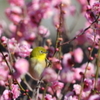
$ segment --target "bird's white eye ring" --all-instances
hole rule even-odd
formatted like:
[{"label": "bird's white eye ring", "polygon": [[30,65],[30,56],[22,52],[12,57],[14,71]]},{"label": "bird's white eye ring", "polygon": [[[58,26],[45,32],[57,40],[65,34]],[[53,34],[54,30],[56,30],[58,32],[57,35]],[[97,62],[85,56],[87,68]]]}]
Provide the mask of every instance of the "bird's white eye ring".
[{"label": "bird's white eye ring", "polygon": [[43,51],[40,51],[40,53],[43,53]]}]

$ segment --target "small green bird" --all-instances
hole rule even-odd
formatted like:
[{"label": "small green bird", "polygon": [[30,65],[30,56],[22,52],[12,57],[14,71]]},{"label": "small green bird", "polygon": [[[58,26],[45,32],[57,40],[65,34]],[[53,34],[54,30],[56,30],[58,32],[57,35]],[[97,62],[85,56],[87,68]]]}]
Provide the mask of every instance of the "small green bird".
[{"label": "small green bird", "polygon": [[35,48],[34,48],[30,54],[30,63],[29,72],[32,77],[37,80],[39,80],[41,77],[41,75],[46,66],[46,62],[47,50],[45,48],[41,47],[37,47]]}]

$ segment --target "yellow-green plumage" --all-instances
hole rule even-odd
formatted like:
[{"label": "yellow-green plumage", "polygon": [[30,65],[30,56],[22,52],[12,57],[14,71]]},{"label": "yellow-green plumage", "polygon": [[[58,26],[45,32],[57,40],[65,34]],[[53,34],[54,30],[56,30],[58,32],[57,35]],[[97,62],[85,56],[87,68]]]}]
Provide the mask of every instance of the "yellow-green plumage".
[{"label": "yellow-green plumage", "polygon": [[38,47],[34,48],[30,54],[30,65],[29,72],[33,78],[37,79],[41,79],[40,78],[43,71],[46,66],[46,60],[47,50],[42,47]]}]

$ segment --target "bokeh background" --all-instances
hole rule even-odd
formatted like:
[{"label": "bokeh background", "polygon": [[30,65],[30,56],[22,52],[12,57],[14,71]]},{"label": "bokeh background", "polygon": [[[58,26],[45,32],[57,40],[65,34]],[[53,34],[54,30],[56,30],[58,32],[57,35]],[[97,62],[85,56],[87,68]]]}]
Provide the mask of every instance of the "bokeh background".
[{"label": "bokeh background", "polygon": [[[69,34],[66,33],[69,37],[70,38],[74,37],[76,33],[79,29],[84,28],[85,22],[85,17],[81,15],[80,10],[80,4],[76,1],[78,0],[71,0],[72,6],[73,4],[76,8],[76,14],[73,16],[69,15],[71,16],[66,17],[66,26],[67,30],[70,30]],[[5,10],[8,6],[9,8],[9,5],[7,1],[8,0],[0,0],[0,21],[5,21],[8,25],[10,22],[5,15]],[[52,24],[52,18],[48,18],[50,19],[46,19],[42,20],[41,24],[45,26],[49,29],[51,33],[50,37],[52,40],[53,41],[54,41],[56,37],[56,33],[55,35],[56,31],[53,25]],[[26,2],[30,1],[31,0],[26,0]]]}]

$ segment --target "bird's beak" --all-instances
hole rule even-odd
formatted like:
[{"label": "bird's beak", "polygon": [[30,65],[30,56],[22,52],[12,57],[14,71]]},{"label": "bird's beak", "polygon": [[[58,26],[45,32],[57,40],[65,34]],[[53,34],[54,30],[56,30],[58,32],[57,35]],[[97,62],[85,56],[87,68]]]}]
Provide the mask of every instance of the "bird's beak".
[{"label": "bird's beak", "polygon": [[47,52],[42,52],[48,54],[48,50]]}]

